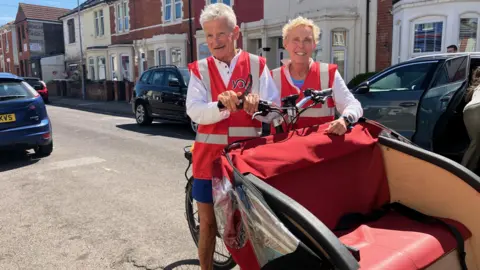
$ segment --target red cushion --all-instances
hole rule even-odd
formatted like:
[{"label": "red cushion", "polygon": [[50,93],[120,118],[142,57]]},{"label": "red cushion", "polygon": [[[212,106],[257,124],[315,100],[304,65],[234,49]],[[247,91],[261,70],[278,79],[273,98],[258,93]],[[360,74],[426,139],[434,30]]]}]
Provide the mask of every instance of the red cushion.
[{"label": "red cushion", "polygon": [[[360,263],[361,269],[415,270],[424,268],[436,261],[445,254],[455,249],[457,245],[456,240],[449,230],[442,225],[427,224],[410,219],[395,212],[391,211],[379,220],[366,224],[360,226],[351,232],[336,232],[337,235],[344,244],[360,249]],[[462,234],[465,240],[472,236],[467,228],[458,222],[446,220],[450,224],[455,226]]]}]

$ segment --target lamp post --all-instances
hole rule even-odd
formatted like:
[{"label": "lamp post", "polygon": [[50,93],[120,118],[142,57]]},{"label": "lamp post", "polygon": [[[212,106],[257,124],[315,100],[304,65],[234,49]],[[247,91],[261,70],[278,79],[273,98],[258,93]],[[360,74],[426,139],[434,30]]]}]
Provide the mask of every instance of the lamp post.
[{"label": "lamp post", "polygon": [[81,59],[80,59],[82,87],[82,99],[86,100],[86,94],[84,72],[83,52],[82,35],[81,31],[80,6],[80,0],[77,0],[77,5],[78,5],[77,9],[78,17],[78,23],[80,47],[80,51]]}]

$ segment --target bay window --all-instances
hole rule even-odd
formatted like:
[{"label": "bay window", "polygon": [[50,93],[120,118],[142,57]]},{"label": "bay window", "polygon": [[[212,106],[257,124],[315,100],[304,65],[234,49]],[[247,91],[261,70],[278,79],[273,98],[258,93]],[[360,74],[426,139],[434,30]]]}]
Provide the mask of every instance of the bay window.
[{"label": "bay window", "polygon": [[438,21],[436,22],[415,23],[414,26],[413,49],[413,53],[425,53],[442,52],[442,44],[444,25],[443,21]]},{"label": "bay window", "polygon": [[337,65],[337,69],[343,78],[345,78],[346,72],[347,49],[347,30],[343,29],[332,30],[331,58],[331,62]]},{"label": "bay window", "polygon": [[476,18],[460,18],[459,40],[458,47],[459,52],[475,52],[477,47],[477,43],[478,21],[478,17]]}]

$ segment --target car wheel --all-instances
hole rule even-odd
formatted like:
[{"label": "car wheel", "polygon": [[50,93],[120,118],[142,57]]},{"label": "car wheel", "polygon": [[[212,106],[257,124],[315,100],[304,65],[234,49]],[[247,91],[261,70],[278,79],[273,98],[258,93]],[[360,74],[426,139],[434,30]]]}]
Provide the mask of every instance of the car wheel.
[{"label": "car wheel", "polygon": [[137,105],[135,111],[135,116],[137,124],[142,125],[147,125],[151,124],[153,120],[148,114],[148,112],[146,106],[143,104],[141,103]]},{"label": "car wheel", "polygon": [[45,157],[50,155],[52,153],[53,149],[53,141],[46,145],[41,145],[36,148],[35,153],[39,156]]},{"label": "car wheel", "polygon": [[196,133],[198,129],[198,124],[194,122],[191,120],[190,121],[190,125],[193,132]]}]

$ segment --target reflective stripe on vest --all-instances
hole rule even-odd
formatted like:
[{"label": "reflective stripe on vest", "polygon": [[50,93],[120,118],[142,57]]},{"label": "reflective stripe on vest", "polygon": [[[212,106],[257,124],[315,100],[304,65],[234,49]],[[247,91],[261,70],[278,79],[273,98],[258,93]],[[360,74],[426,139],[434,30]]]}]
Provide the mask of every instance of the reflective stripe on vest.
[{"label": "reflective stripe on vest", "polygon": [[203,59],[198,61],[198,66],[199,72],[202,78],[201,79],[207,91],[207,100],[208,102],[212,102],[212,98],[210,88],[211,90],[211,85],[208,67],[207,57]]},{"label": "reflective stripe on vest", "polygon": [[257,137],[261,135],[262,130],[261,128],[249,127],[229,127],[229,136],[232,137]]},{"label": "reflective stripe on vest", "polygon": [[329,64],[325,63],[321,63],[319,64],[320,70],[320,78],[321,88],[322,90],[325,89],[329,88]]},{"label": "reflective stripe on vest", "polygon": [[216,134],[209,134],[199,133],[197,132],[195,140],[197,142],[211,144],[215,144],[224,145],[228,144],[228,135]]}]

